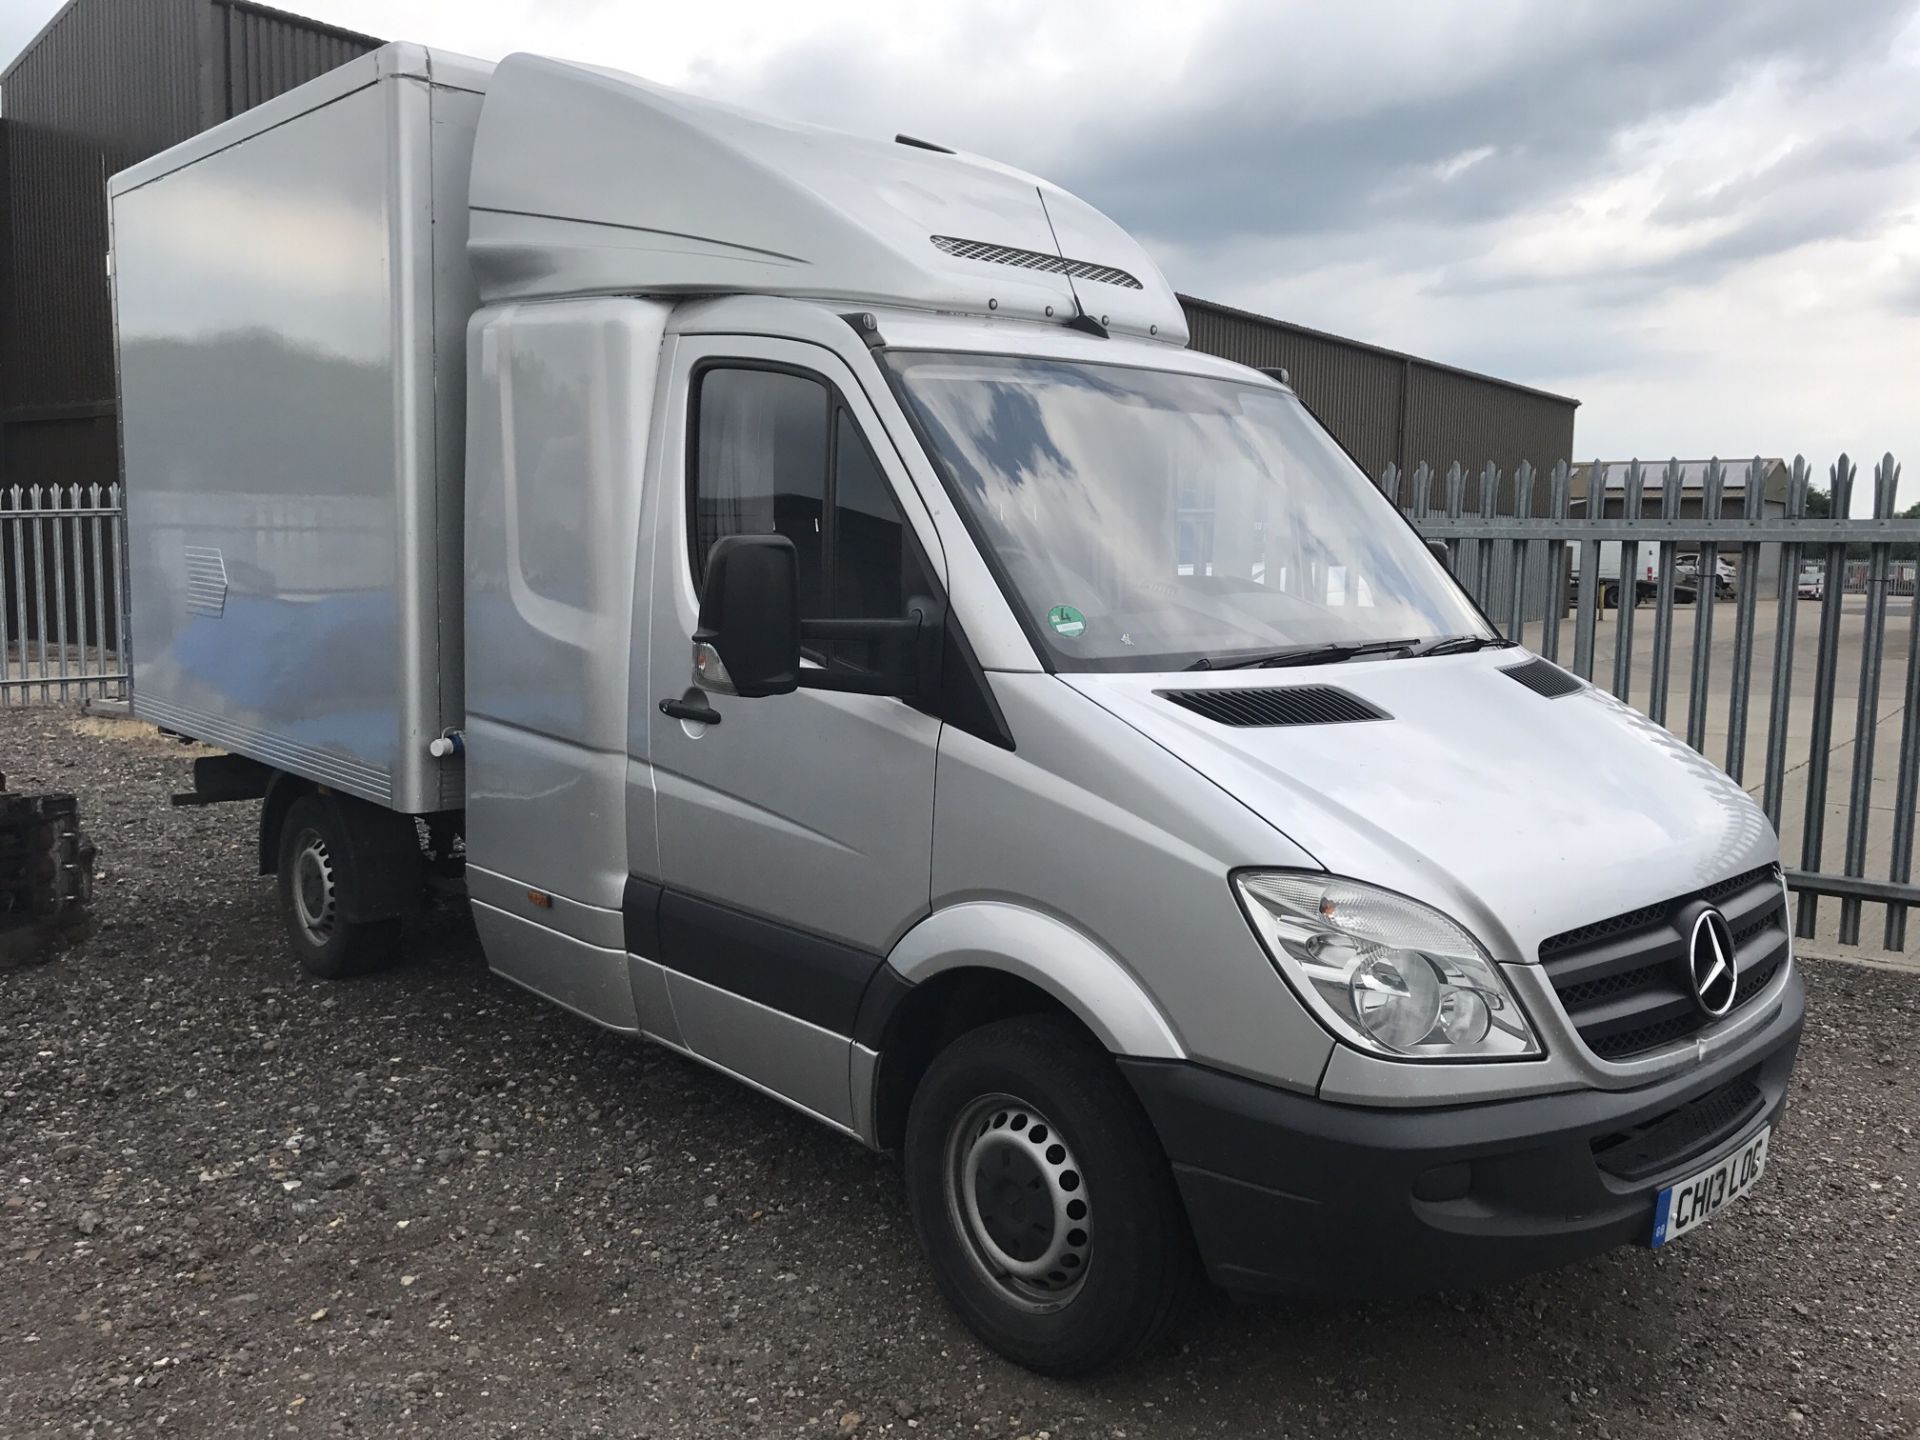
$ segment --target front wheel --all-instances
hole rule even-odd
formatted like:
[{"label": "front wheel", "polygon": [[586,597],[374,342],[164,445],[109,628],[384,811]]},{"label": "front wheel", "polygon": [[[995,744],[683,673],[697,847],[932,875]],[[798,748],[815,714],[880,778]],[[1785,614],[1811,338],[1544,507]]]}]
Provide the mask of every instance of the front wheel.
[{"label": "front wheel", "polygon": [[1604,588],[1602,594],[1602,604],[1604,608],[1618,608],[1620,603],[1620,590],[1618,585],[1609,585]]},{"label": "front wheel", "polygon": [[914,1094],[905,1143],[906,1180],[915,1226],[942,1292],[971,1329],[993,1349],[1032,1370],[1053,1375],[1077,1375],[1112,1365],[1146,1347],[1163,1332],[1191,1287],[1194,1270],[1191,1240],[1171,1171],[1146,1116],[1105,1052],[1075,1027],[1050,1017],[1020,1017],[964,1034],[937,1057]]}]

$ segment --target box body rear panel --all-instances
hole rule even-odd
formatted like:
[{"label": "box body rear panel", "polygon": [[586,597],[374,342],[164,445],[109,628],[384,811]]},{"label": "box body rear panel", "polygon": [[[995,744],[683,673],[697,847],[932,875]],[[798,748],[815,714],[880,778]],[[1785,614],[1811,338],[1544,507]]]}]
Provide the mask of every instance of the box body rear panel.
[{"label": "box body rear panel", "polygon": [[135,712],[156,723],[397,810],[421,814],[462,804],[459,762],[431,759],[428,741],[462,720],[460,573],[464,324],[474,305],[465,256],[467,162],[481,98],[475,89],[434,84],[423,50],[390,46],[179,148],[115,179],[112,195]]}]

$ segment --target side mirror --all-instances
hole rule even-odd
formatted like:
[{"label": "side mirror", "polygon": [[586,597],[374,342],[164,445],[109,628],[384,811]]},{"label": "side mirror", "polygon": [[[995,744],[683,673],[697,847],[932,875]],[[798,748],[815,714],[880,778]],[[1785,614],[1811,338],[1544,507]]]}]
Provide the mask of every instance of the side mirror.
[{"label": "side mirror", "polygon": [[1451,570],[1449,551],[1445,541],[1437,539],[1427,539],[1425,543],[1430,552],[1446,570]]},{"label": "side mirror", "polygon": [[694,683],[703,690],[752,698],[792,693],[800,683],[800,633],[797,553],[791,540],[778,534],[729,535],[716,542],[709,554],[693,645]]}]

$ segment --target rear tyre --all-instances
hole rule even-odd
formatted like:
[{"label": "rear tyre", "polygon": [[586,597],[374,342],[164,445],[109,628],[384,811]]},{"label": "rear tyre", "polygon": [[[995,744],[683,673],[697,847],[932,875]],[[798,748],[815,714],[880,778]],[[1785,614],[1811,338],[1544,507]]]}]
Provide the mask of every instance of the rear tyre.
[{"label": "rear tyre", "polygon": [[1618,608],[1620,603],[1620,589],[1618,584],[1605,586],[1602,592],[1602,605],[1606,608]]},{"label": "rear tyre", "polygon": [[299,961],[308,972],[323,979],[343,979],[385,968],[397,958],[402,924],[397,918],[355,922],[343,918],[342,902],[359,880],[353,875],[345,825],[331,797],[310,793],[293,802],[283,822],[278,869],[279,898],[288,934]]},{"label": "rear tyre", "polygon": [[1147,1118],[1107,1054],[1079,1029],[1049,1017],[1020,1017],[967,1032],[936,1057],[912,1098],[904,1156],[909,1201],[917,1231],[942,1293],[977,1337],[1012,1361],[1044,1374],[1069,1376],[1109,1367],[1145,1348],[1162,1334],[1193,1287],[1195,1268],[1191,1238],[1169,1165]]}]

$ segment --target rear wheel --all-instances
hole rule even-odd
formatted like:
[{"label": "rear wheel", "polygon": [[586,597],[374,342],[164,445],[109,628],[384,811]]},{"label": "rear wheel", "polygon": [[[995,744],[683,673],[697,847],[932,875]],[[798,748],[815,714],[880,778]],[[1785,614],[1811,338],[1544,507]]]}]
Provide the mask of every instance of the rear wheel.
[{"label": "rear wheel", "polygon": [[915,1225],[943,1293],[969,1327],[999,1353],[1041,1373],[1070,1376],[1113,1365],[1147,1346],[1163,1332],[1191,1287],[1194,1269],[1190,1236],[1173,1178],[1150,1124],[1106,1053],[1075,1027],[1047,1017],[1021,1017],[969,1031],[936,1057],[912,1099],[906,1134],[906,1177]]},{"label": "rear wheel", "polygon": [[281,907],[290,940],[303,967],[320,978],[337,979],[368,973],[390,964],[397,956],[402,927],[398,918],[350,922],[343,912],[343,902],[359,879],[351,873],[351,853],[338,807],[329,796],[311,793],[292,803],[282,827],[278,872]]},{"label": "rear wheel", "polygon": [[1611,584],[1604,587],[1602,593],[1602,603],[1605,608],[1618,608],[1620,603],[1620,587],[1616,584]]}]

